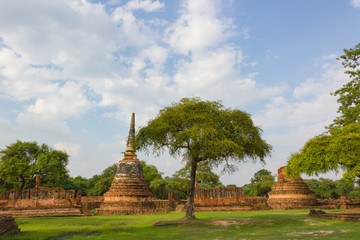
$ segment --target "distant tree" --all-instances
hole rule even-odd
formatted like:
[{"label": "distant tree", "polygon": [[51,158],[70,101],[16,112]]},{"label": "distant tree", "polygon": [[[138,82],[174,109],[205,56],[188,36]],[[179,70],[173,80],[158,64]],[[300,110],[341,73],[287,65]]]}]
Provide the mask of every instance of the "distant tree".
[{"label": "distant tree", "polygon": [[304,179],[304,181],[308,186],[310,190],[314,192],[316,198],[325,199],[333,198],[336,199],[343,195],[347,197],[349,197],[350,192],[354,189],[354,185],[349,183],[344,180],[343,179],[334,181],[334,180],[323,178],[319,178],[321,179]]},{"label": "distant tree", "polygon": [[52,149],[45,144],[39,145],[35,142],[24,142],[17,140],[18,141],[8,146],[4,149],[0,151],[0,184],[2,184],[1,189],[2,192],[7,191],[13,188],[21,190],[34,187],[35,185],[35,176],[39,175],[41,179],[41,185],[47,187],[64,187],[69,178],[68,171],[66,167],[68,163],[68,154],[65,152]]},{"label": "distant tree", "polygon": [[310,190],[314,192],[316,198],[325,199],[333,198],[337,199],[343,195],[347,197],[351,197],[348,195],[353,191],[354,187],[354,185],[348,182],[347,183],[344,179],[336,180],[336,181],[329,179],[325,178],[322,178],[318,179],[304,179],[304,181],[308,186]]},{"label": "distant tree", "polygon": [[87,191],[88,196],[101,196],[110,189],[113,180],[117,169],[117,164],[113,164],[104,170],[101,175],[94,175],[90,180],[89,178],[89,183]]},{"label": "distant tree", "polygon": [[[219,175],[213,172],[211,168],[207,162],[200,162],[197,167],[196,178],[198,181],[198,187],[201,188],[208,188],[206,189],[212,188],[223,187],[223,184],[221,183]],[[190,173],[191,167],[190,165],[186,165],[186,166],[175,173],[175,176],[177,176],[181,178],[186,179],[189,181],[191,172]]]},{"label": "distant tree", "polygon": [[87,196],[88,194],[89,179],[85,178],[81,176],[78,176],[74,178],[70,178],[69,181],[70,182],[66,188],[66,189],[70,189],[81,190],[83,196]]},{"label": "distant tree", "polygon": [[141,161],[143,170],[144,177],[149,187],[151,183],[151,182],[157,179],[162,179],[162,174],[164,173],[159,172],[157,168],[153,165],[147,165],[145,161]]},{"label": "distant tree", "polygon": [[355,188],[348,194],[348,198],[351,199],[360,200],[360,186],[355,186],[357,187],[353,187]]},{"label": "distant tree", "polygon": [[237,185],[235,184],[230,184],[226,185],[226,187],[237,187]]},{"label": "distant tree", "polygon": [[262,169],[257,172],[254,175],[251,179],[251,183],[250,184],[246,184],[243,186],[244,194],[247,196],[268,196],[267,193],[271,190],[272,186],[275,182],[275,178],[274,177],[269,170],[263,169]]},{"label": "distant tree", "polygon": [[159,172],[157,168],[153,165],[147,165],[145,161],[141,161],[143,169],[144,177],[150,190],[154,195],[155,198],[160,199],[167,199],[168,195],[168,189],[164,181],[163,182],[162,174],[164,173]]},{"label": "distant tree", "polygon": [[269,155],[271,151],[271,146],[260,137],[261,129],[253,124],[250,115],[239,110],[226,109],[219,101],[202,101],[198,98],[184,98],[178,103],[174,103],[160,111],[157,117],[149,122],[147,126],[141,128],[136,137],[136,143],[137,149],[146,149],[152,146],[155,153],[161,154],[166,146],[169,150],[170,155],[175,156],[182,155],[184,160],[190,167],[190,180],[187,209],[185,218],[195,218],[194,197],[195,182],[197,167],[200,162],[207,162],[211,167],[225,163],[225,170],[234,171],[235,165],[230,164],[231,159],[239,162],[244,161],[248,158],[256,160],[264,161],[265,156]]}]

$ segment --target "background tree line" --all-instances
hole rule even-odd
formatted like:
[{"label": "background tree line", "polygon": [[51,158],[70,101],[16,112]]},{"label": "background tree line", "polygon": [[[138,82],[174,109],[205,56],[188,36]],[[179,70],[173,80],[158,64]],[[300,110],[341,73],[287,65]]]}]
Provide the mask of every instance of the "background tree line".
[{"label": "background tree line", "polygon": [[[83,195],[92,196],[99,196],[108,191],[110,187],[116,172],[117,164],[114,164],[105,169],[101,174],[97,174],[88,179],[81,176],[71,178],[66,167],[68,162],[68,155],[64,152],[52,149],[45,144],[40,145],[35,142],[25,142],[17,141],[0,151],[0,193],[14,189],[22,190],[31,188],[35,186],[35,176],[38,174],[41,178],[41,185],[47,187],[60,187],[66,189],[70,189],[81,190]],[[186,199],[189,188],[189,183],[190,167],[186,166],[173,174],[171,177],[163,175],[154,165],[150,165],[142,161],[144,176],[149,187],[155,198],[160,199],[167,199],[169,189],[173,190],[174,194],[177,199]],[[304,181],[315,194],[316,198],[323,199],[334,198],[338,198],[343,195],[351,199],[360,199],[360,188],[357,184],[349,183],[343,179],[339,180],[334,180],[321,178],[319,179],[305,179]],[[268,169],[261,169],[253,175],[249,183],[242,186],[245,196],[262,196],[266,197],[272,186],[275,182],[275,177]],[[199,188],[211,188],[224,187],[220,180],[220,176],[213,172],[210,166],[205,163],[200,163],[197,170],[196,176]],[[230,184],[225,187],[236,187],[236,184]]]}]

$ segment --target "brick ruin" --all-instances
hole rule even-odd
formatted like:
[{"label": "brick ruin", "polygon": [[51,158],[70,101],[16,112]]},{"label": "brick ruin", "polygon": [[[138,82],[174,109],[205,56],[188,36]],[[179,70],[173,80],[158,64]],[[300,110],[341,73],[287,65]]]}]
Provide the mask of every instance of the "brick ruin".
[{"label": "brick ruin", "polygon": [[[39,175],[36,179],[36,184],[34,188],[21,191],[14,189],[7,193],[2,194],[0,202],[0,215],[23,217],[62,216],[73,216],[92,215],[93,211],[100,215],[122,215],[156,213],[164,213],[168,210],[185,211],[186,200],[176,200],[171,190],[169,191],[168,200],[159,200],[153,199],[144,177],[141,163],[138,159],[132,144],[134,137],[134,114],[133,114],[129,133],[129,137],[124,157],[118,164],[116,173],[110,189],[102,196],[82,196],[80,191],[41,187]],[[285,167],[280,167],[278,171],[278,181],[269,193],[269,198],[261,197],[246,197],[241,187],[228,187],[208,189],[200,189],[196,183],[194,203],[197,211],[238,211],[274,209],[298,209],[302,208],[335,209],[342,208],[347,209],[360,208],[360,200],[350,200],[344,197],[337,199],[316,200],[314,194],[307,186],[301,178],[285,176]]]},{"label": "brick ruin", "polygon": [[252,206],[246,202],[243,190],[241,187],[228,187],[208,189],[204,189],[198,188],[197,182],[196,180],[195,187],[194,203],[196,211],[241,211],[252,210]]},{"label": "brick ruin", "polygon": [[80,207],[81,203],[81,191],[76,194],[75,190],[66,190],[59,188],[48,188],[40,186],[40,177],[36,175],[36,185],[34,188],[21,191],[14,189],[9,192],[2,194],[0,202],[0,214],[21,217],[54,216],[76,216],[81,215]]},{"label": "brick ruin", "polygon": [[104,202],[96,209],[96,213],[100,215],[121,215],[155,213],[164,213],[164,209],[157,209],[152,197],[153,196],[148,187],[144,177],[141,163],[138,159],[133,146],[133,142],[135,137],[135,114],[133,113],[132,115],[126,151],[123,160],[119,161],[114,179],[110,188],[109,191],[104,194]]},{"label": "brick ruin", "polygon": [[277,183],[272,186],[272,190],[268,193],[269,197],[267,202],[270,207],[274,209],[291,209],[312,208],[318,205],[317,201],[314,194],[308,187],[304,181],[299,177],[290,177],[286,176],[285,167],[278,168],[278,179]]}]

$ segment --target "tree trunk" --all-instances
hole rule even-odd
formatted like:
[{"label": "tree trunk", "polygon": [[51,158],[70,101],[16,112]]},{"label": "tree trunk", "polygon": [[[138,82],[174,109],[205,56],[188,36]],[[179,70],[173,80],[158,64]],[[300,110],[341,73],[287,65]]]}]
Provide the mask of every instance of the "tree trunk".
[{"label": "tree trunk", "polygon": [[193,159],[191,166],[190,184],[189,189],[188,197],[187,202],[187,208],[185,218],[190,219],[194,219],[196,218],[195,215],[194,196],[195,192],[195,181],[196,175],[197,161],[194,161]]},{"label": "tree trunk", "polygon": [[24,177],[21,175],[20,176],[21,180],[22,184],[21,183],[20,191],[24,190],[26,182]]}]

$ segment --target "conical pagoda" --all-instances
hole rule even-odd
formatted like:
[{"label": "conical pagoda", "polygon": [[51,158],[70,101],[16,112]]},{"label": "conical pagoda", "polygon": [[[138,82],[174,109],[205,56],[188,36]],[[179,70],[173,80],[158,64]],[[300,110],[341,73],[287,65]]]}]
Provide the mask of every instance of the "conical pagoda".
[{"label": "conical pagoda", "polygon": [[318,204],[313,192],[310,190],[302,178],[298,177],[290,177],[286,176],[285,168],[284,166],[278,169],[278,182],[272,186],[272,190],[268,193],[269,197],[267,203],[271,208],[276,209],[291,209],[312,208],[318,205]]},{"label": "conical pagoda", "polygon": [[104,201],[98,209],[96,209],[97,214],[102,215],[128,215],[152,213],[158,212],[152,199],[153,194],[150,191],[146,183],[143,173],[141,162],[138,160],[133,144],[135,137],[135,115],[133,112],[131,119],[129,134],[126,149],[123,160],[119,161],[114,179],[110,188],[109,191],[104,194]]}]

